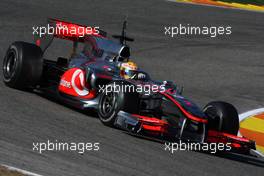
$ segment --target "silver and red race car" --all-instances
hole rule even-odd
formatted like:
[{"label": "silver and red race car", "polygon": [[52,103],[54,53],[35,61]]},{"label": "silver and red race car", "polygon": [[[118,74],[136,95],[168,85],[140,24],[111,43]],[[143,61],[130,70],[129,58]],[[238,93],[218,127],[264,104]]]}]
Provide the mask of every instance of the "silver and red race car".
[{"label": "silver and red race car", "polygon": [[[118,41],[108,39],[106,32],[93,28],[84,35],[77,32],[73,34],[66,30],[70,28],[76,31],[87,26],[67,22],[55,19],[48,19],[48,26],[53,28],[56,32],[51,35],[35,36],[34,44],[18,41],[11,44],[6,53],[3,64],[3,69],[4,83],[8,86],[16,89],[29,90],[53,97],[62,102],[80,109],[95,109],[98,113],[99,118],[103,124],[120,128],[127,131],[131,134],[143,136],[150,136],[154,138],[172,141],[181,141],[201,143],[230,143],[233,152],[245,154],[249,154],[256,149],[255,142],[245,138],[237,136],[239,126],[238,113],[234,106],[225,102],[217,101],[209,103],[202,110],[191,101],[182,96],[182,89],[175,84],[169,81],[158,81],[152,80],[148,74],[142,70],[138,68],[136,64],[129,59],[130,55],[130,49],[126,42],[134,40],[126,36],[126,20],[123,25],[122,35],[113,35]],[[46,50],[53,42],[53,40],[62,39],[66,41],[72,42],[71,53],[69,58],[57,57],[50,59],[45,58]]]}]

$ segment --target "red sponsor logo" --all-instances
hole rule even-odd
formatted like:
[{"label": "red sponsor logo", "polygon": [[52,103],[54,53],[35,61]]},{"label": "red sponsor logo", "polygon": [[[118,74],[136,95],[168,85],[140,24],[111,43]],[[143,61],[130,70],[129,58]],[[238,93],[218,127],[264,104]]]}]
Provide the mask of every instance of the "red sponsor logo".
[{"label": "red sponsor logo", "polygon": [[85,98],[93,98],[94,96],[94,94],[90,92],[88,88],[85,85],[85,73],[82,69],[76,68],[72,68],[65,72],[61,79],[59,87],[59,91],[73,96]]}]

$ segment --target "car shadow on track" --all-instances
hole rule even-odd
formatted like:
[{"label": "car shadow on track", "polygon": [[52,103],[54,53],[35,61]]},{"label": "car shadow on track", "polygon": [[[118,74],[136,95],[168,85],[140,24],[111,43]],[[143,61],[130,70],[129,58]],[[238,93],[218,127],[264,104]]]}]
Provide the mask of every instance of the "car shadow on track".
[{"label": "car shadow on track", "polygon": [[[221,153],[219,152],[215,154],[212,154],[208,152],[200,151],[190,151],[193,152],[198,152],[202,154],[209,155],[222,158],[231,160],[235,161],[252,165],[260,167],[264,167],[264,158],[259,158],[254,156],[241,154],[235,153],[221,152]],[[171,142],[173,141],[164,140],[156,138],[145,136],[140,135],[131,133],[124,131],[124,133],[126,133],[131,136],[144,140],[146,140],[159,143],[161,144],[165,144],[167,142]]]},{"label": "car shadow on track", "polygon": [[220,153],[216,155],[217,157],[226,158],[231,160],[240,162],[249,164],[254,165],[260,167],[264,167],[264,158],[259,158],[252,156],[240,154],[234,153]]}]

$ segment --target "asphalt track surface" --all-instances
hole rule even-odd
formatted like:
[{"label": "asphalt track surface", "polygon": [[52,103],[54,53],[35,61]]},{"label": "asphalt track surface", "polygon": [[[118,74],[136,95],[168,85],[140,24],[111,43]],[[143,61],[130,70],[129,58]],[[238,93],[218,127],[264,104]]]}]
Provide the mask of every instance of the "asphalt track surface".
[{"label": "asphalt track surface", "polygon": [[[61,0],[57,1],[33,0],[22,1],[14,0],[0,0],[0,52],[1,64],[6,49],[11,42],[17,40],[32,41],[32,26],[39,25],[45,21],[47,17],[55,17],[66,20],[91,25],[96,25],[112,34],[120,33],[122,20],[125,14],[129,15],[128,34],[137,40],[131,44],[132,50],[132,58],[156,79],[174,80],[179,84],[185,86],[185,95],[195,101],[202,107],[208,102],[214,100],[224,100],[232,103],[242,112],[255,108],[264,107],[264,68],[264,26],[263,13],[181,4],[156,0],[136,0],[130,1],[126,0],[80,1]],[[7,164],[44,175],[54,176],[99,175],[115,176],[132,175],[152,176],[175,175],[179,176],[188,175],[246,175],[263,175],[264,168],[246,163],[196,152],[176,152],[172,154],[165,152],[162,144],[133,137],[126,134],[121,131],[103,126],[97,118],[64,106],[35,94],[8,88],[0,81],[0,163]],[[232,26],[232,35],[215,38],[201,36],[181,37],[170,38],[164,35],[164,25],[176,26],[181,23],[201,26],[224,25]],[[96,152],[87,152],[82,155],[72,152],[46,152],[39,154],[32,150],[32,142],[48,141],[46,140],[72,142],[100,142],[100,150]],[[55,46],[58,52],[62,50],[60,46]]]}]

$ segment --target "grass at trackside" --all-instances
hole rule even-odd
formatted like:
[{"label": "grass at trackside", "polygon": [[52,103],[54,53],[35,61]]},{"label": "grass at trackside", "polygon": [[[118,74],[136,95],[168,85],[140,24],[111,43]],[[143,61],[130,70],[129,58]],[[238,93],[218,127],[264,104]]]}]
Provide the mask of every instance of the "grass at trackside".
[{"label": "grass at trackside", "polygon": [[216,1],[220,1],[224,2],[237,3],[245,4],[260,5],[264,5],[264,0],[213,0]]},{"label": "grass at trackside", "polygon": [[0,176],[26,176],[16,171],[11,171],[6,168],[2,166],[0,166]]}]

